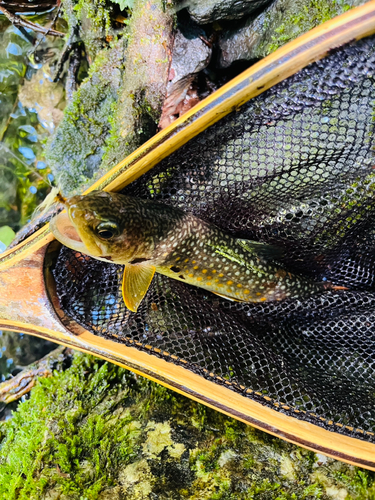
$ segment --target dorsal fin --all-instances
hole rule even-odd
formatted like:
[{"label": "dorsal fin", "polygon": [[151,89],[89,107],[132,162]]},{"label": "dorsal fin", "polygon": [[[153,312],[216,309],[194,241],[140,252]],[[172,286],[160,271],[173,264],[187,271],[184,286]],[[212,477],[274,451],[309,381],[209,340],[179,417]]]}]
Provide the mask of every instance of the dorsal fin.
[{"label": "dorsal fin", "polygon": [[267,261],[280,259],[284,255],[284,250],[277,246],[260,242],[250,240],[242,239],[238,239],[237,242],[246,250],[254,254],[255,253],[257,257]]}]

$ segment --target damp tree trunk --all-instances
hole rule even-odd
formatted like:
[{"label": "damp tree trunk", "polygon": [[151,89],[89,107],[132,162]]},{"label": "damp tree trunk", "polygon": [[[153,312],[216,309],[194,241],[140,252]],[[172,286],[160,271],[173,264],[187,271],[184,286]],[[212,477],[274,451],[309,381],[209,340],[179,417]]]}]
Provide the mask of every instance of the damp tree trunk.
[{"label": "damp tree trunk", "polygon": [[[168,499],[318,499],[370,499],[375,495],[374,474],[333,460],[287,443],[219,413],[119,367],[87,355],[76,353],[66,369],[49,373],[34,386],[29,400],[20,404],[12,419],[0,424],[0,499],[56,500],[95,499],[105,500]],[[46,148],[46,156],[65,196],[82,191],[156,132],[167,93],[176,24],[175,14],[170,3],[162,0],[136,1],[130,18],[125,21],[114,3],[105,5],[95,0],[79,1],[66,0],[62,3],[69,30],[69,44],[82,43],[81,49],[90,64],[89,76],[72,96],[59,126]]]}]

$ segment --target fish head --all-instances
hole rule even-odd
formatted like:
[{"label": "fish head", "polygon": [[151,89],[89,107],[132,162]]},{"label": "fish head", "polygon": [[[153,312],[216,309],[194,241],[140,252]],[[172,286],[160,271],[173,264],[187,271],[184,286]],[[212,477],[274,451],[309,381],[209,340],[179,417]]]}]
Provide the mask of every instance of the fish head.
[{"label": "fish head", "polygon": [[53,218],[50,223],[51,230],[58,241],[70,248],[100,260],[108,261],[120,264],[126,264],[135,256],[137,248],[137,243],[127,229],[124,202],[126,205],[126,197],[112,193],[98,191],[85,195],[74,196],[65,200],[65,211]]}]

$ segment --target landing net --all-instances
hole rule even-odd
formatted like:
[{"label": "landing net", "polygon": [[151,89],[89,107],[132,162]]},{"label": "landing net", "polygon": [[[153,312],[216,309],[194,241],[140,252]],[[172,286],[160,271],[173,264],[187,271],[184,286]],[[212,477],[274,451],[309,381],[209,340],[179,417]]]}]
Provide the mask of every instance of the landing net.
[{"label": "landing net", "polygon": [[126,188],[123,193],[147,199],[153,199],[188,211],[236,236],[274,244],[285,249],[281,260],[285,269],[337,285],[348,287],[349,291],[327,292],[308,299],[259,304],[241,304],[228,301],[206,291],[157,274],[137,314],[125,309],[121,294],[122,267],[93,260],[63,247],[54,270],[58,295],[66,314],[95,334],[152,353],[281,412],[343,434],[375,442],[375,171],[374,148],[375,92],[375,41],[373,37],[346,46],[304,69],[246,104],[202,133]]}]

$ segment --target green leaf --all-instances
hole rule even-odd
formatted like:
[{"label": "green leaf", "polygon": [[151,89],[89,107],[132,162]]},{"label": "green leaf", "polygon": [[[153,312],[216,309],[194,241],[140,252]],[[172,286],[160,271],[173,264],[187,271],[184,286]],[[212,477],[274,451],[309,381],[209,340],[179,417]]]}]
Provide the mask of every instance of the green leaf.
[{"label": "green leaf", "polygon": [[123,11],[127,9],[133,9],[135,0],[112,0],[113,2],[118,4],[120,7],[121,11]]},{"label": "green leaf", "polygon": [[0,227],[0,242],[4,244],[7,247],[12,241],[14,239],[15,233],[11,227],[7,226],[4,226]]}]

